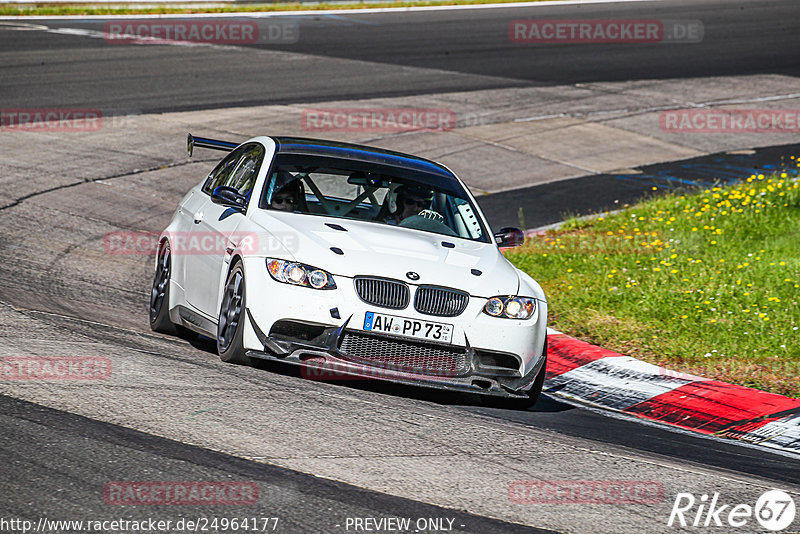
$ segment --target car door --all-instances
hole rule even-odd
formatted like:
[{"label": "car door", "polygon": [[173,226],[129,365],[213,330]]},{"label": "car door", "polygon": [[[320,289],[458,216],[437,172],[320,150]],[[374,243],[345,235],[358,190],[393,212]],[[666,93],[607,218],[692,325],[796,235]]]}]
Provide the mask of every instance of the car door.
[{"label": "car door", "polygon": [[195,224],[193,219],[196,213],[200,211],[207,199],[207,195],[203,194],[199,187],[193,189],[180,203],[177,210],[177,217],[173,220],[175,224],[174,231],[170,237],[173,277],[176,283],[182,288],[186,288],[187,272],[192,272],[191,258],[185,254],[188,238],[194,230]]},{"label": "car door", "polygon": [[204,199],[193,215],[193,224],[190,248],[187,253],[186,285],[185,289],[187,302],[210,318],[216,320],[221,280],[230,260],[231,254],[241,239],[247,237],[236,231],[244,220],[245,214],[238,210],[213,203],[210,197],[216,187],[223,186],[234,187],[241,194],[249,199],[265,153],[264,147],[258,143],[251,143],[238,148],[228,155],[209,176],[202,189]]}]

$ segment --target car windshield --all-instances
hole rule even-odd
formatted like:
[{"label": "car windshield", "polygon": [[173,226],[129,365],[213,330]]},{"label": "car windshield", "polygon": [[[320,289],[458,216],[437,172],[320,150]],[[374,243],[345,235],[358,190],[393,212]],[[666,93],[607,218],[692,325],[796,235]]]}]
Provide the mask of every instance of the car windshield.
[{"label": "car windshield", "polygon": [[463,187],[455,178],[398,167],[337,158],[292,154],[278,154],[273,163],[259,203],[260,209],[277,210],[329,217],[352,219],[407,228],[483,242],[490,242],[487,232]]}]

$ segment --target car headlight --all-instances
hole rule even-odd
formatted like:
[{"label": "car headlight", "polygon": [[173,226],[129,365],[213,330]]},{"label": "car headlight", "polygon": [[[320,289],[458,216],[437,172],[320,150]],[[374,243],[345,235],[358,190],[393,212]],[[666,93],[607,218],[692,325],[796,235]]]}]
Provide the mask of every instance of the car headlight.
[{"label": "car headlight", "polygon": [[266,260],[267,269],[271,277],[276,281],[289,284],[317,289],[335,289],[336,285],[331,274],[321,269],[307,265],[278,259],[268,258]]},{"label": "car headlight", "polygon": [[497,317],[515,319],[529,319],[534,313],[536,306],[535,299],[527,297],[513,296],[497,296],[489,299],[484,307],[484,312],[490,316]]}]

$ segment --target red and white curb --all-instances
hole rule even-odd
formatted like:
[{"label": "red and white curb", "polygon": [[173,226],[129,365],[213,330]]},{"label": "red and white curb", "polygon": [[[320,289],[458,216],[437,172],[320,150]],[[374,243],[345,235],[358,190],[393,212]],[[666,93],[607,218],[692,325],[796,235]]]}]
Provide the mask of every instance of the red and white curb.
[{"label": "red and white curb", "polygon": [[739,440],[800,455],[800,400],[705,378],[676,372],[601,348],[548,328],[548,358],[544,393],[551,395],[708,435]]}]

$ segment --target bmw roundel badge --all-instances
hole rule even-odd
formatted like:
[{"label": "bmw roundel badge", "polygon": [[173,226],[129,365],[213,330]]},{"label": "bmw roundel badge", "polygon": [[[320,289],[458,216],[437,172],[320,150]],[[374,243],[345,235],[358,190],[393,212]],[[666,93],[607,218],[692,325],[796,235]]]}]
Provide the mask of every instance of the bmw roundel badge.
[{"label": "bmw roundel badge", "polygon": [[415,280],[413,281],[419,280],[420,276],[420,275],[415,272],[411,271],[410,271],[406,273],[406,276],[411,280]]}]

